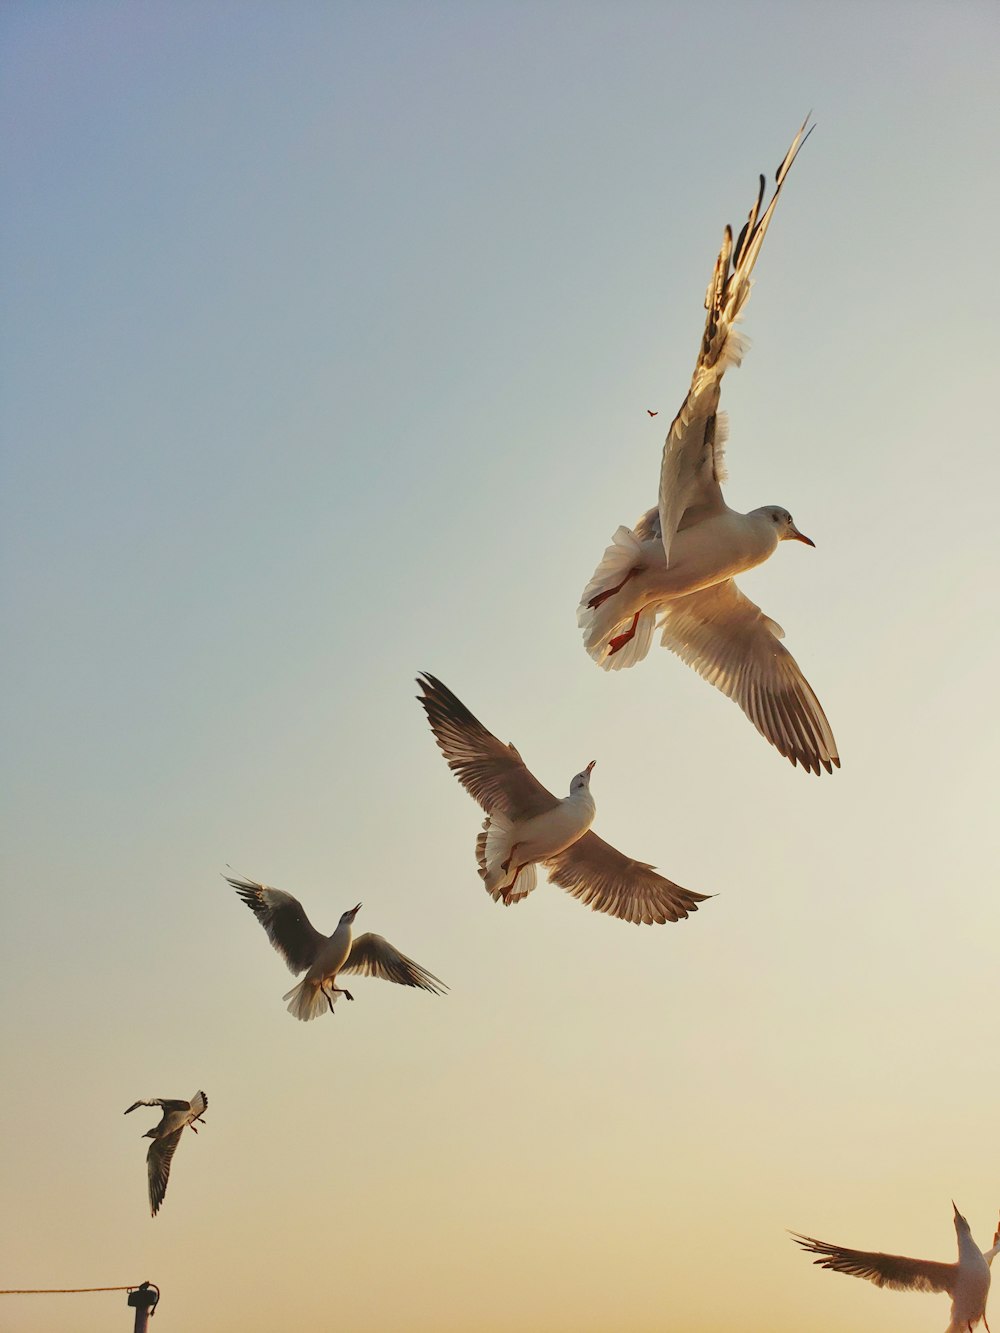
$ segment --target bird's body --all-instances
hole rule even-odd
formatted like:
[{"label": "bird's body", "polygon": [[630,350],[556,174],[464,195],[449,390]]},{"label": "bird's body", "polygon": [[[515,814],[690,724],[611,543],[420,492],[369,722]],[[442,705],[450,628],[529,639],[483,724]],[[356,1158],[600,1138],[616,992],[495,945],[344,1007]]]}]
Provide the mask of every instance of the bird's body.
[{"label": "bird's body", "polygon": [[784,539],[814,544],[797,529],[787,510],[772,504],[742,514],[726,505],[721,488],[727,421],[718,408],[725,369],[740,364],[746,346],[736,328],[751,290],[751,274],[787,173],[807,133],[803,125],[777,172],[775,193],[763,213],[764,177],[757,200],[735,245],[728,227],[705,300],[708,316],[690,389],[669,430],[663,450],[658,505],[642,516],[634,528],[620,527],[582,595],[577,615],[587,651],[605,670],[627,668],[647,656],[658,616],[664,644],[740,705],[762,733],[784,756],[816,773],[840,765],[834,738],[820,704],[790,654],[775,641],[783,631],[735,588],[733,578],[766,561]]},{"label": "bird's body", "polygon": [[425,673],[418,680],[423,695],[419,696],[439,747],[461,783],[487,813],[475,847],[480,876],[493,899],[509,905],[526,897],[537,885],[536,865],[544,865],[552,880],[595,909],[635,923],[662,923],[687,917],[706,896],[686,890],[654,872],[653,867],[622,855],[590,830],[596,811],[589,784],[593,761],[572,779],[569,795],[559,800],[530,773],[514,746],[501,743],[439,680]]},{"label": "bird's body", "polygon": [[952,1297],[951,1319],[945,1333],[972,1333],[980,1321],[985,1321],[985,1310],[991,1279],[991,1263],[1000,1251],[1000,1224],[997,1230],[992,1248],[982,1251],[973,1238],[967,1221],[952,1204],[958,1248],[958,1260],[950,1264],[882,1253],[855,1250],[792,1233],[793,1238],[805,1251],[821,1256],[813,1262],[827,1269],[866,1279],[877,1286],[891,1289],[946,1293]]},{"label": "bird's body", "polygon": [[[485,871],[483,877],[487,890],[514,893],[519,870],[527,871],[536,864],[546,862],[577,842],[593,823],[596,807],[588,785],[582,784],[547,811],[512,822],[499,817],[487,821],[483,860]],[[511,854],[516,848],[516,864],[510,864]]]},{"label": "bird's body", "polygon": [[336,984],[339,973],[353,973],[374,976],[440,994],[447,989],[440,980],[397,950],[381,936],[369,932],[354,938],[353,923],[361,904],[344,912],[334,932],[327,937],[313,927],[298,900],[286,892],[252,881],[225,876],[259,920],[272,943],[294,974],[306,972],[299,983],[283,996],[289,1012],[302,1021],[309,1021],[334,1008],[335,1001],[341,995],[353,1001],[352,993]]},{"label": "bird's body", "polygon": [[[766,561],[776,548],[780,539],[769,509],[760,509],[744,515],[727,507],[696,525],[680,530],[673,541],[669,564],[658,528],[656,509],[647,512],[633,529],[619,528],[580,604],[589,614],[581,616],[587,650],[613,670],[630,663],[622,652],[614,653],[609,645],[616,629],[646,611],[654,620],[669,603],[725,581]],[[620,580],[622,587],[590,608],[589,603]],[[652,528],[655,534],[642,539],[637,535]]]},{"label": "bird's body", "polygon": [[207,1096],[199,1090],[189,1102],[179,1099],[163,1099],[141,1100],[132,1104],[123,1114],[129,1114],[140,1106],[159,1106],[163,1112],[160,1122],[141,1137],[153,1139],[147,1154],[147,1172],[151,1215],[156,1215],[165,1195],[168,1181],[171,1161],[184,1128],[189,1127],[197,1134],[197,1121],[203,1121],[204,1112],[207,1108]]}]

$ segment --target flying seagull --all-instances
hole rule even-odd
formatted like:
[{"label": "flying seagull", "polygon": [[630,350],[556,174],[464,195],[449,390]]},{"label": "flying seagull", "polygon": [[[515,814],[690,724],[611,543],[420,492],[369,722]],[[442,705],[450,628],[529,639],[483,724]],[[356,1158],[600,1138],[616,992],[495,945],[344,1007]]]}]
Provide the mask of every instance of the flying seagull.
[{"label": "flying seagull", "polygon": [[314,1020],[328,1009],[332,1013],[338,995],[354,1000],[350,991],[336,986],[338,973],[351,973],[378,977],[400,984],[442,994],[448,989],[439,979],[376,934],[366,933],[352,939],[352,925],[362,903],[342,913],[338,926],[330,937],[326,937],[312,926],[300,902],[290,894],[254,881],[224,876],[263,926],[271,942],[294,974],[307,971],[302,980],[283,996],[289,1012],[302,1021]]},{"label": "flying seagull", "polygon": [[147,1155],[148,1190],[152,1217],[156,1215],[165,1197],[172,1158],[184,1129],[189,1126],[197,1134],[196,1121],[202,1121],[208,1103],[204,1091],[197,1091],[190,1101],[160,1098],[136,1101],[123,1114],[128,1114],[141,1106],[159,1106],[163,1112],[160,1122],[141,1137],[152,1139]]},{"label": "flying seagull", "polygon": [[493,899],[506,905],[523,900],[536,886],[536,864],[544,864],[551,880],[594,909],[637,924],[663,923],[688,917],[707,896],[684,889],[656,873],[652,866],[626,857],[589,830],[596,814],[589,783],[595,760],[572,779],[569,795],[558,800],[531,774],[513,745],[505,745],[489,732],[447,687],[430,674],[422,673],[417,682],[423,693],[419,697],[438,744],[455,776],[488,814],[476,844],[479,873]]},{"label": "flying seagull", "polygon": [[822,1267],[868,1280],[877,1286],[891,1289],[946,1293],[952,1297],[951,1321],[944,1333],[971,1333],[982,1319],[985,1324],[985,1307],[991,1279],[990,1265],[1000,1250],[1000,1223],[991,1250],[981,1251],[972,1237],[968,1222],[958,1211],[953,1201],[954,1221],[958,1245],[958,1260],[954,1264],[928,1261],[875,1252],[864,1252],[830,1244],[794,1233],[792,1237],[805,1251],[819,1255],[813,1262]]},{"label": "flying seagull", "polygon": [[740,706],[763,736],[794,764],[817,774],[840,766],[836,743],[822,707],[791,654],[782,646],[783,629],[740,591],[733,577],[769,559],[781,541],[792,539],[814,547],[782,506],[768,505],[743,514],[728,507],[722,494],[724,446],[728,432],[726,416],[718,410],[723,375],[730,365],[739,365],[747,345],[735,327],[750,295],[752,272],[787,174],[810,130],[804,122],[778,169],[774,193],[764,209],[765,178],[761,176],[758,196],[735,245],[728,226],[705,298],[708,315],[690,388],[666,438],[662,456],[658,505],[641,516],[634,528],[619,527],[581,598],[577,614],[587,651],[605,670],[632,666],[648,654],[658,616],[662,643]]}]

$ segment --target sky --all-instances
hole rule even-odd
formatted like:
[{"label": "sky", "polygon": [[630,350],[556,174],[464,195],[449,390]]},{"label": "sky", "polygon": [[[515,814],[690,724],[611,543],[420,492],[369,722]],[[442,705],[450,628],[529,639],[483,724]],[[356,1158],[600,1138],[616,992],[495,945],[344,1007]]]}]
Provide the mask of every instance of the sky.
[{"label": "sky", "polygon": [[[2,1288],[159,1284],[158,1330],[258,1333],[299,1326],[448,1333],[940,1330],[946,1298],[887,1292],[812,1268],[785,1228],[847,1245],[952,1260],[952,1197],[988,1246],[1000,1206],[998,1159],[996,713],[996,336],[1000,15],[990,3],[783,4],[409,3],[21,3],[0,16],[3,329],[1,333],[4,807]],[[725,377],[731,505],[783,504],[817,548],[788,544],[740,584],[776,621],[831,718],[844,768],[818,780],[787,764],[725,698],[659,647],[633,671],[603,674],[582,650],[575,605],[613,530],[654,503],[663,433],[687,388],[703,324],[702,299],[725,223],[739,223],[810,108],[818,125],[790,174],[757,268],[744,365]],[[447,770],[414,697],[417,670],[437,674],[559,794],[591,758],[600,835],[689,888],[716,895],[685,923],[641,929],[588,911],[554,886],[505,911],[481,890],[472,850],[482,815]],[[226,867],[293,892],[327,933],[346,907],[450,985],[444,998],[360,978],[334,1016],[298,1025],[281,1004],[290,973],[220,874]],[[149,1218],[139,1098],[187,1097],[205,1089],[208,1125],[179,1144],[162,1212]],[[131,1326],[123,1294],[0,1297],[2,1333],[87,1333]]]}]

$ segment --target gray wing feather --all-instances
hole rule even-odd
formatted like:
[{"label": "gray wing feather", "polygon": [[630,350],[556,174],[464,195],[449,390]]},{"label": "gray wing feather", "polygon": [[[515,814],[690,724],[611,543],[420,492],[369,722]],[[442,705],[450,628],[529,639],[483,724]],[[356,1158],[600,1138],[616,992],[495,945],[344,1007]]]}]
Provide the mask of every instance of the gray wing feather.
[{"label": "gray wing feather", "polygon": [[312,926],[299,901],[292,895],[257,882],[235,878],[227,875],[226,879],[254,914],[265,930],[272,944],[285,960],[291,972],[296,974],[311,966],[326,938]]},{"label": "gray wing feather", "polygon": [[171,1161],[182,1133],[182,1129],[178,1129],[170,1135],[152,1142],[147,1154],[147,1173],[151,1215],[155,1216],[163,1202],[168,1182]]},{"label": "gray wing feather", "polygon": [[668,603],[661,618],[662,643],[728,697],[738,704],[764,737],[792,762],[818,775],[823,767],[828,773],[840,765],[835,739],[821,704],[791,654],[779,641],[782,629],[739,591],[732,579]]},{"label": "gray wing feather", "polygon": [[382,937],[370,932],[354,938],[348,960],[340,969],[340,973],[351,973],[382,978],[401,985],[420,988],[442,995],[448,988],[443,982],[420,965],[397,950]]},{"label": "gray wing feather", "polygon": [[827,1269],[864,1279],[879,1287],[901,1290],[948,1293],[953,1295],[958,1272],[958,1265],[927,1261],[876,1252],[864,1252],[835,1245],[790,1232],[794,1241],[806,1251],[820,1256],[812,1262]]},{"label": "gray wing feather", "polygon": [[594,909],[636,924],[675,922],[697,910],[698,904],[709,896],[686,890],[655,872],[652,866],[625,856],[589,830],[583,837],[559,854],[545,862],[551,880]]},{"label": "gray wing feather", "polygon": [[553,808],[557,803],[556,798],[529,772],[514,745],[505,745],[484,726],[447,687],[429,673],[422,673],[417,682],[423,692],[418,698],[426,713],[437,743],[458,780],[488,814],[497,811],[514,820],[525,819]]}]

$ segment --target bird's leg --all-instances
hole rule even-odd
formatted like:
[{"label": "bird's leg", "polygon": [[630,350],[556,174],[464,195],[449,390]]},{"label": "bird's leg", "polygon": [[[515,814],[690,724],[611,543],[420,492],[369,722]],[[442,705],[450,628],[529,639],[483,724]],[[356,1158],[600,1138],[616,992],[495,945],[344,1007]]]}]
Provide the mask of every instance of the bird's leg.
[{"label": "bird's leg", "polygon": [[637,611],[633,617],[630,628],[622,634],[612,637],[609,641],[609,656],[614,654],[627,644],[634,637],[641,612]]},{"label": "bird's leg", "polygon": [[332,984],[331,988],[334,994],[340,994],[345,995],[346,999],[353,1002],[354,997],[349,991],[343,988],[339,988]]},{"label": "bird's leg", "polygon": [[514,844],[511,848],[509,853],[505,861],[501,863],[501,868],[505,874],[509,871],[510,865],[515,853],[518,849],[518,845]]},{"label": "bird's leg", "polygon": [[631,578],[638,572],[637,567],[629,570],[623,579],[618,585],[605,590],[591,598],[588,604],[588,608],[595,609],[601,605],[604,601],[618,593]]},{"label": "bird's leg", "polygon": [[326,988],[325,983],[320,986],[320,989],[322,994],[327,1001],[330,1012],[335,1013],[332,999]]}]

